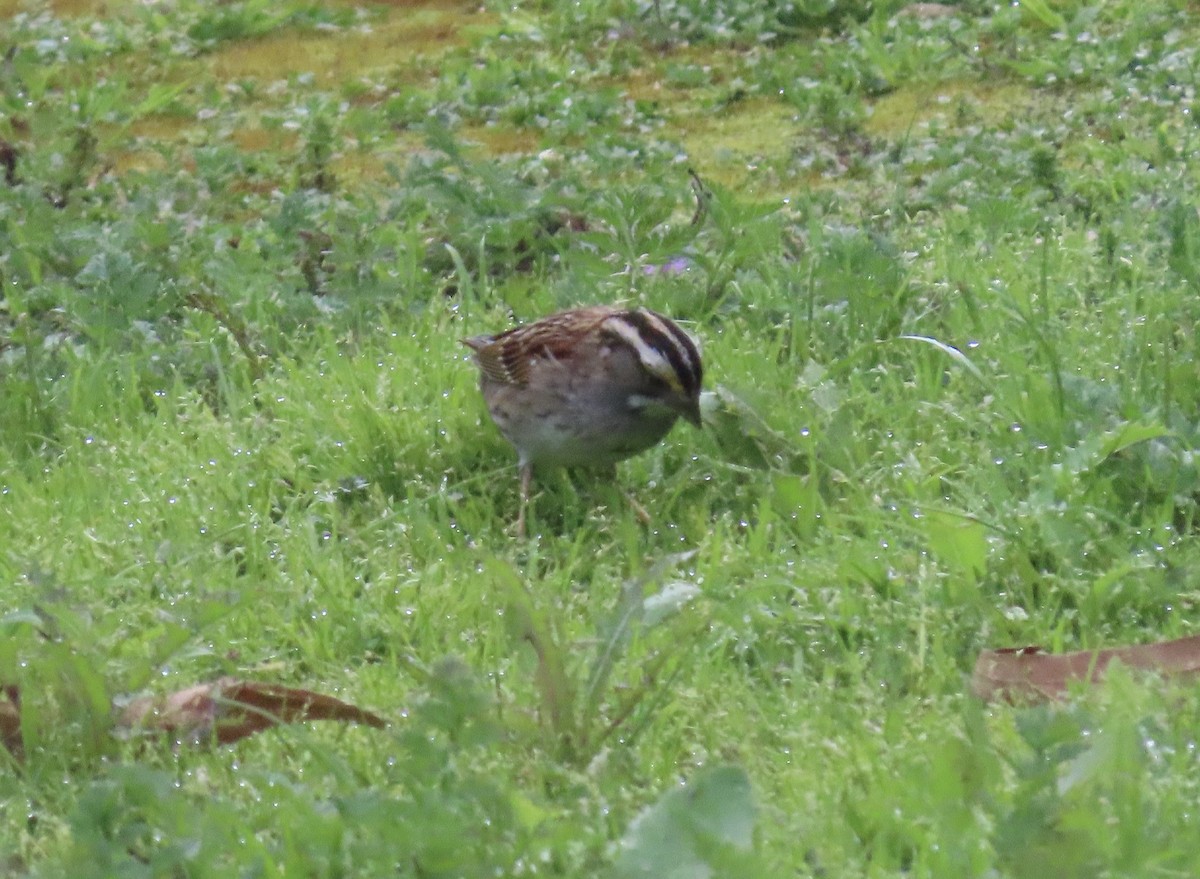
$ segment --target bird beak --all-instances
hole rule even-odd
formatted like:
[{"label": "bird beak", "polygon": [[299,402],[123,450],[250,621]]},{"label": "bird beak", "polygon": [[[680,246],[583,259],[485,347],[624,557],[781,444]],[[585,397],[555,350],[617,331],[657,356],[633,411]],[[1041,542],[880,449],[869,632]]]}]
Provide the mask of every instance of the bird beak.
[{"label": "bird beak", "polygon": [[702,421],[699,400],[699,396],[689,399],[685,406],[680,410],[683,417],[697,428],[702,428]]}]

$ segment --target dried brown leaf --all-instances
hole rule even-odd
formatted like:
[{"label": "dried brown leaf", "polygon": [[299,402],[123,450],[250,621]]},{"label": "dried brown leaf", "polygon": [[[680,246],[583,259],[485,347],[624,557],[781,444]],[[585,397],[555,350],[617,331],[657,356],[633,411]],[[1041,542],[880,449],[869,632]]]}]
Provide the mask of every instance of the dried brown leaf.
[{"label": "dried brown leaf", "polygon": [[972,679],[972,691],[983,700],[1041,701],[1058,699],[1066,695],[1069,685],[1078,681],[1096,682],[1102,680],[1109,664],[1116,659],[1127,666],[1169,677],[1188,677],[1200,675],[1200,635],[1170,641],[1108,649],[1058,654],[1043,653],[1040,647],[1013,648],[982,651],[977,660]]},{"label": "dried brown leaf", "polygon": [[172,734],[176,740],[198,742],[214,739],[221,744],[231,743],[280,723],[315,720],[336,720],[361,723],[378,728],[385,726],[385,721],[377,715],[335,698],[310,691],[273,684],[250,682],[227,677],[210,683],[194,686],[163,697],[148,697],[135,700],[126,707],[118,723],[120,728],[162,731]]}]

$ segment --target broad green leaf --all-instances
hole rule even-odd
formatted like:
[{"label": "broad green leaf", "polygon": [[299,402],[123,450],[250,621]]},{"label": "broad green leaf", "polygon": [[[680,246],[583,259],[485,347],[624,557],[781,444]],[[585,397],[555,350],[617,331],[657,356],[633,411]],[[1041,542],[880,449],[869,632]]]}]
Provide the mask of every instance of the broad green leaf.
[{"label": "broad green leaf", "polygon": [[756,809],[749,779],[744,770],[735,766],[720,766],[702,771],[685,786],[668,792],[632,822],[623,839],[613,875],[622,879],[641,877],[657,879],[706,879],[717,874],[717,863],[722,869],[722,876],[739,855],[748,859],[753,839]]},{"label": "broad green leaf", "polygon": [[1115,430],[1104,435],[1099,452],[1101,460],[1106,459],[1138,443],[1171,435],[1171,431],[1159,423],[1124,422]]},{"label": "broad green leaf", "polygon": [[986,526],[971,517],[946,511],[927,511],[920,520],[930,549],[942,561],[973,581],[983,574],[986,568],[988,544]]},{"label": "broad green leaf", "polygon": [[718,385],[715,390],[702,395],[701,406],[705,425],[717,442],[728,461],[757,469],[776,469],[787,465],[795,452],[794,444],[785,436],[771,427],[763,417],[739,395],[728,388]]},{"label": "broad green leaf", "polygon": [[646,597],[643,603],[643,613],[642,624],[648,628],[656,625],[680,611],[702,592],[695,584],[685,581],[668,581],[658,592]]}]

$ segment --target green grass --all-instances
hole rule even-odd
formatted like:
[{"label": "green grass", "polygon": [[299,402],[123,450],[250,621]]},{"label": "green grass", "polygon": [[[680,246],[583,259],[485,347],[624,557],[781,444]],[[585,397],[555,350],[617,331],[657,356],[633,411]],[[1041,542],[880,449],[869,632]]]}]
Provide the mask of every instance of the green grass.
[{"label": "green grass", "polygon": [[[1191,635],[1197,606],[1200,263],[1193,19],[1184,3],[961,5],[954,17],[909,17],[896,4],[619,2],[423,9],[186,1],[55,13],[40,5],[4,5],[0,44],[0,137],[18,153],[0,197],[0,682],[21,685],[24,761],[7,760],[0,785],[0,871],[13,876],[1189,876],[1199,872],[1195,688],[1147,684],[1122,674],[1058,707],[979,706],[966,690],[980,648],[1030,644],[1070,650]],[[652,514],[650,527],[587,475],[541,474],[527,542],[515,540],[516,457],[488,421],[462,338],[580,303],[639,301],[679,318],[704,345],[707,429],[678,428],[662,446],[622,465],[619,480]],[[323,724],[275,729],[231,747],[194,749],[115,734],[111,705],[228,675],[315,688],[383,714],[387,731]],[[689,166],[712,192],[699,223]]]}]

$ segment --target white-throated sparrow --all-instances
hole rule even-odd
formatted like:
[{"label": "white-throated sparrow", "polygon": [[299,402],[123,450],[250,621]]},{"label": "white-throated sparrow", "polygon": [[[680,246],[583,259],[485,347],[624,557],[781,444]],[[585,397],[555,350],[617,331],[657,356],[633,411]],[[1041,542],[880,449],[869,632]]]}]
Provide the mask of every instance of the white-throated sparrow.
[{"label": "white-throated sparrow", "polygon": [[701,358],[694,343],[673,321],[650,310],[597,306],[564,311],[493,336],[478,336],[462,340],[472,349],[481,372],[480,388],[493,421],[518,452],[520,471],[520,509],[516,530],[523,535],[533,465],[608,467],[661,441],[680,416],[700,427]]}]

